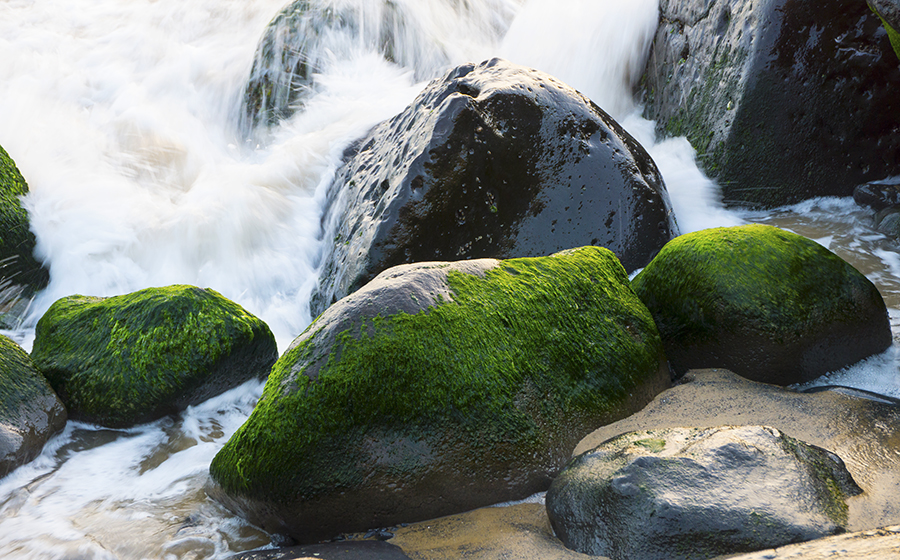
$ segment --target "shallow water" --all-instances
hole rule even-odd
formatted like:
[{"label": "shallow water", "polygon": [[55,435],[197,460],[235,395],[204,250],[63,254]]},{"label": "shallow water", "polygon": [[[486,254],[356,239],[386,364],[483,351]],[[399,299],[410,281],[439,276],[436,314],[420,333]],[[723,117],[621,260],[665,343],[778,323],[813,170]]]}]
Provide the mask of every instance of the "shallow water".
[{"label": "shallow water", "polygon": [[[76,293],[113,296],[149,286],[183,283],[212,287],[263,319],[274,329],[281,350],[310,322],[308,302],[326,233],[319,230],[324,193],[344,148],[378,122],[399,112],[422,88],[413,69],[393,64],[363,46],[336,54],[316,78],[317,90],[291,119],[246,141],[239,129],[240,101],[259,37],[284,0],[139,0],[100,3],[93,0],[8,0],[0,5],[0,144],[12,155],[32,189],[26,201],[37,237],[39,256],[50,262],[51,284],[35,301],[12,336],[28,349],[36,320],[56,298]],[[262,386],[252,382],[174,417],[128,430],[110,430],[73,422],[51,441],[38,459],[0,480],[0,557],[42,559],[219,558],[268,543],[270,538],[211,502],[202,491],[211,458],[250,413]],[[413,12],[425,35],[453,46],[448,55],[452,64],[498,55],[551,73],[575,86],[609,111],[646,146],[664,174],[682,232],[747,222],[771,223],[814,238],[854,264],[878,285],[889,305],[896,340],[900,326],[900,258],[896,242],[872,230],[869,215],[847,199],[823,199],[768,213],[735,212],[722,208],[717,187],[696,169],[692,147],[682,138],[659,140],[630,93],[655,28],[657,0],[571,0],[564,5],[550,0],[469,1],[475,13],[509,14],[482,27],[488,35],[460,37],[447,19],[455,17],[446,0],[396,0]],[[828,380],[900,397],[897,351],[892,351]],[[366,0],[328,0],[345,5]]]}]

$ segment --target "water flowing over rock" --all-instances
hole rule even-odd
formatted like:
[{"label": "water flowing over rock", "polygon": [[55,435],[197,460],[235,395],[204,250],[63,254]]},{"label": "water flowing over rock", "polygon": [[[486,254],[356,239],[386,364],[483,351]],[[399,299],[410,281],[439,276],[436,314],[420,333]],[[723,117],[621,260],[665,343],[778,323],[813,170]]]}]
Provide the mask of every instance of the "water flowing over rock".
[{"label": "water flowing over rock", "polygon": [[782,385],[809,381],[825,373],[842,368],[889,348],[892,336],[885,303],[874,284],[845,261],[816,242],[772,226],[754,225],[704,230],[684,235],[667,244],[655,259],[633,280],[634,289],[650,310],[658,326],[674,373],[680,375],[692,368],[723,367],[754,380]]},{"label": "water flowing over rock", "polygon": [[839,457],[828,451],[788,437],[775,428],[758,426],[705,428],[673,428],[633,432],[621,435],[573,459],[554,481],[546,496],[548,514],[557,534],[567,547],[586,554],[607,556],[613,560],[707,559],[715,555],[751,551],[805,541],[843,532],[848,520],[845,499],[861,492]]},{"label": "water flowing over rock", "polygon": [[900,98],[895,91],[900,79],[900,67],[880,21],[861,0],[824,0],[816,3],[791,0],[661,0],[661,20],[641,84],[646,115],[671,135],[686,135],[699,154],[699,160],[707,174],[719,181],[726,203],[772,207],[826,195],[849,196],[856,185],[900,173]]},{"label": "water flowing over rock", "polygon": [[50,436],[62,429],[67,419],[65,408],[47,381],[35,367],[29,355],[21,348],[7,337],[0,335],[0,477],[37,456]]},{"label": "water flowing over rock", "polygon": [[267,530],[311,543],[334,535],[436,517],[527,496],[544,489],[566,461],[577,440],[592,428],[633,413],[669,384],[669,374],[653,320],[630,288],[624,269],[608,249],[587,247],[547,257],[409,264],[391,268],[323,313],[279,360],[252,415],[212,461],[209,494]]},{"label": "water flowing over rock", "polygon": [[459,2],[451,0],[424,6],[414,0],[342,0],[295,0],[283,9],[268,25],[258,47],[243,101],[242,126],[245,133],[260,124],[271,125],[291,116],[316,89],[316,76],[329,65],[366,50],[378,52],[388,60],[413,70],[416,80],[433,79],[438,69],[447,68],[455,54],[455,35],[480,30],[486,37],[497,36],[508,26],[513,14],[514,0],[496,0],[484,2]]},{"label": "water flowing over rock", "polygon": [[199,403],[254,378],[264,379],[277,358],[276,341],[267,325],[213,290],[186,286],[171,286],[166,288],[150,288],[126,295],[107,298],[72,296],[56,301],[37,324],[32,356],[37,367],[45,375],[66,405],[71,418],[113,427],[124,427],[153,420]]},{"label": "water flowing over rock", "polygon": [[28,214],[22,205],[21,198],[28,193],[28,185],[8,153],[0,146],[0,308],[0,326],[11,327],[4,319],[8,314],[13,317],[19,316],[25,304],[23,300],[27,300],[33,292],[44,287],[49,279],[48,270],[39,263],[34,256],[36,241],[34,234],[30,231]]},{"label": "water flowing over rock", "polygon": [[313,316],[338,299],[354,291],[387,267],[410,262],[488,257],[503,258],[547,255],[571,247],[594,245],[611,249],[629,272],[644,265],[677,231],[668,195],[655,164],[642,147],[609,116],[577,91],[545,74],[495,58],[480,64],[456,67],[443,79],[432,82],[404,112],[372,130],[336,174],[324,220],[326,234],[333,237],[312,304]]}]

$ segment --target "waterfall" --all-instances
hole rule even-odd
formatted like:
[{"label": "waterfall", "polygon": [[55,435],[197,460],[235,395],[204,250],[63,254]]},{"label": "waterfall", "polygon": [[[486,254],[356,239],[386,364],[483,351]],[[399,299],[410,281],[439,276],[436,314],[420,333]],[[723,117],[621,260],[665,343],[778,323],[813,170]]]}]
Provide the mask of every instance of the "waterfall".
[{"label": "waterfall", "polygon": [[[177,282],[211,287],[269,323],[282,349],[310,323],[308,302],[327,235],[320,223],[327,187],[345,148],[377,123],[401,111],[429,79],[455,64],[499,55],[553,74],[595,99],[647,147],[665,177],[682,231],[749,221],[767,221],[806,234],[833,248],[880,284],[898,325],[900,259],[889,241],[865,228],[862,213],[845,200],[819,201],[769,214],[738,213],[722,208],[715,185],[696,168],[693,149],[684,139],[657,139],[654,124],[642,118],[631,88],[640,73],[657,20],[657,0],[527,0],[330,0],[293,2],[294,12],[272,22],[285,0],[131,0],[122,3],[91,0],[8,0],[0,4],[0,143],[14,159],[32,190],[25,200],[38,241],[37,254],[50,265],[51,282],[32,303],[21,330],[9,333],[28,349],[35,322],[55,299],[76,293],[106,296]],[[233,552],[267,544],[269,537],[210,501],[202,491],[211,458],[249,414],[262,385],[252,382],[174,417],[126,430],[111,430],[73,422],[49,443],[39,458],[0,480],[0,557],[35,559],[223,558]],[[257,46],[264,35],[281,42],[293,27],[312,30],[300,45],[284,54]],[[870,372],[896,371],[896,358],[866,365]]]}]

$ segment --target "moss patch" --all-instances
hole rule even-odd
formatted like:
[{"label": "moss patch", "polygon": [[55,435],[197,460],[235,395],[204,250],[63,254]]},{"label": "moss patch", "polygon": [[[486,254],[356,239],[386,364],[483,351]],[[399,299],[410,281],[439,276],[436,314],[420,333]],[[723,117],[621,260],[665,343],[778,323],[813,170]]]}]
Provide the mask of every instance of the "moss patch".
[{"label": "moss patch", "polygon": [[[241,427],[212,462],[211,475],[226,491],[250,497],[264,496],[275,501],[305,499],[357,485],[368,475],[346,460],[347,469],[335,468],[329,454],[351,454],[353,447],[344,444],[380,433],[393,433],[429,445],[446,442],[471,451],[473,463],[500,445],[515,449],[524,462],[531,461],[564,430],[562,424],[614,414],[631,393],[660,374],[661,348],[653,319],[631,290],[624,269],[610,251],[592,246],[547,257],[506,260],[482,277],[451,271],[447,277],[453,298],[417,313],[374,317],[341,334],[314,382],[304,375],[320,335],[316,333],[282,356],[274,368],[260,401],[247,423]],[[407,462],[413,470],[421,467],[424,455],[413,453]]]},{"label": "moss patch", "polygon": [[35,288],[42,288],[49,279],[48,274],[35,259],[33,255],[36,240],[29,228],[29,217],[20,199],[28,193],[27,183],[6,151],[0,146],[0,279],[6,279],[17,284],[28,284]]},{"label": "moss patch", "polygon": [[14,342],[5,336],[0,335],[0,423],[21,427],[19,424],[22,417],[21,411],[33,410],[35,406],[44,406],[44,400],[53,396],[53,392],[48,382],[37,370],[28,354]]},{"label": "moss patch", "polygon": [[209,381],[236,353],[245,353],[244,348],[253,346],[252,358],[244,366],[248,371],[233,371],[234,379],[220,381],[222,390],[267,373],[266,356],[273,361],[276,354],[274,337],[264,323],[213,290],[177,285],[164,288],[152,288],[122,296],[103,298],[75,295],[56,301],[38,323],[32,355],[36,365],[47,377],[75,417],[111,426],[122,426],[156,418],[192,403],[178,404]]}]

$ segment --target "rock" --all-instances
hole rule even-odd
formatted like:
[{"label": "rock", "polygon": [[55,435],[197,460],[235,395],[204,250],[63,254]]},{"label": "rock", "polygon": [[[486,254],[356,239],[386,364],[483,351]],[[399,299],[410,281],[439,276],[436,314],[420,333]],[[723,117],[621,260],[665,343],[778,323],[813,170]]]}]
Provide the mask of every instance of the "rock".
[{"label": "rock", "polygon": [[633,288],[654,316],[674,373],[679,376],[691,368],[722,367],[757,381],[785,385],[808,381],[889,348],[892,338],[885,304],[876,287],[858,271],[830,251],[809,239],[771,226],[753,225],[705,230],[681,236],[666,245],[656,258],[633,280]]},{"label": "rock", "polygon": [[843,459],[846,468],[864,492],[848,501],[848,531],[861,531],[900,524],[900,438],[900,407],[831,390],[808,393],[800,393],[775,386],[750,381],[726,370],[693,370],[683,377],[680,383],[661,394],[637,414],[597,429],[579,443],[574,453],[581,454],[612,438],[632,431],[684,427],[688,418],[693,427],[712,427],[728,425],[769,425],[794,438],[831,451]]},{"label": "rock", "polygon": [[871,208],[877,212],[893,206],[900,206],[900,177],[871,182],[858,186],[854,189],[853,196],[854,200],[858,205]]},{"label": "rock", "polygon": [[383,560],[411,560],[397,546],[379,541],[364,541],[353,541],[337,542],[252,551],[229,556],[227,560]]},{"label": "rock", "polygon": [[403,113],[375,128],[336,173],[324,219],[327,231],[336,231],[312,305],[314,316],[334,301],[359,288],[384,269],[403,263],[488,257],[495,258],[539,256],[576,246],[595,245],[611,249],[629,272],[644,265],[677,231],[667,192],[655,164],[642,147],[609,116],[577,91],[543,73],[496,59],[455,68],[442,80],[433,81]]},{"label": "rock", "polygon": [[501,1],[483,3],[481,7],[465,4],[446,6],[444,13],[415,9],[412,5],[386,0],[359,2],[312,2],[308,0],[295,0],[289,4],[269,23],[258,46],[243,101],[242,128],[247,132],[259,125],[272,125],[291,116],[317,88],[317,75],[337,61],[349,60],[362,49],[378,52],[387,60],[412,70],[417,81],[436,78],[435,70],[449,67],[451,58],[458,57],[455,35],[443,36],[435,32],[434,22],[422,18],[442,17],[451,19],[463,32],[479,27],[484,36],[496,35],[506,28],[513,14],[508,5]]},{"label": "rock", "polygon": [[699,154],[703,170],[720,183],[726,203],[766,207],[779,206],[819,196],[849,196],[856,185],[900,173],[900,97],[896,93],[900,68],[879,20],[860,0],[823,0],[815,3],[786,0],[661,0],[661,19],[641,85],[647,115],[670,135],[685,135]]},{"label": "rock", "polygon": [[32,358],[66,405],[71,418],[112,427],[124,427],[157,419],[203,401],[254,378],[265,378],[277,358],[276,342],[267,325],[213,290],[178,285],[162,288],[151,288],[120,296],[104,298],[75,295],[56,301],[37,323]]},{"label": "rock", "polygon": [[387,270],[366,286],[328,309],[296,340],[278,362],[252,415],[212,461],[209,494],[269,532],[286,533],[302,544],[350,532],[441,516],[526,496],[546,488],[581,436],[595,427],[637,411],[668,383],[669,375],[652,318],[630,289],[624,269],[609,250],[586,246],[549,257],[405,265]]},{"label": "rock", "polygon": [[821,560],[827,558],[839,557],[843,560],[897,560],[900,556],[900,525],[873,530],[834,536],[803,543],[736,556],[729,556],[728,560]]},{"label": "rock", "polygon": [[49,438],[64,427],[67,419],[66,410],[46,380],[37,370],[28,354],[10,339],[0,334],[0,477],[4,476],[17,467],[32,460],[38,455]]},{"label": "rock", "polygon": [[881,19],[895,53],[900,58],[900,25],[900,1],[896,0],[867,0],[869,6]]},{"label": "rock", "polygon": [[554,481],[546,495],[547,511],[556,533],[567,547],[586,554],[607,556],[614,560],[706,559],[714,555],[757,550],[805,541],[845,531],[848,509],[844,500],[861,492],[838,456],[790,437],[773,428],[761,426],[709,428],[670,428],[631,432],[612,439],[574,458]]},{"label": "rock", "polygon": [[8,320],[3,320],[7,315],[18,317],[20,311],[27,306],[27,301],[34,292],[46,286],[49,280],[49,273],[34,257],[36,238],[29,228],[29,217],[21,202],[21,198],[28,193],[28,186],[9,154],[0,146],[0,308],[0,327],[12,327]]}]

